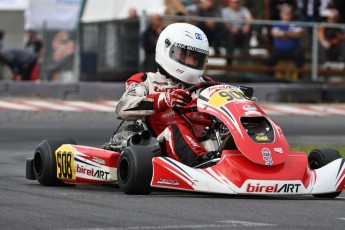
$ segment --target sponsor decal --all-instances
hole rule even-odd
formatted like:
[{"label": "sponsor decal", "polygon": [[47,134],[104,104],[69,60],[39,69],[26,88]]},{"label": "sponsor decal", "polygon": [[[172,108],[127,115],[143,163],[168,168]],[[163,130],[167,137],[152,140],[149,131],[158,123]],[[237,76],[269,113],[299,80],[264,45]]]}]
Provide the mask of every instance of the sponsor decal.
[{"label": "sponsor decal", "polygon": [[175,186],[179,186],[180,184],[178,180],[174,180],[162,178],[160,178],[157,182],[157,184],[170,185]]},{"label": "sponsor decal", "polygon": [[130,85],[129,85],[126,90],[126,95],[132,95],[132,96],[137,94],[136,91],[136,90],[138,86],[138,84],[134,83]]},{"label": "sponsor decal", "polygon": [[291,183],[287,183],[282,185],[277,184],[271,185],[261,185],[260,183],[254,184],[248,183],[246,190],[246,192],[251,193],[298,193],[299,187],[300,189],[301,184],[296,183],[296,184]]},{"label": "sponsor decal", "polygon": [[282,153],[281,154],[283,153],[283,149],[281,148],[274,148],[274,151],[278,153]]},{"label": "sponsor decal", "polygon": [[70,37],[70,33],[65,31],[61,31],[57,33],[56,33],[51,44],[53,49],[52,58],[53,60],[58,62],[67,57],[73,54],[75,50],[75,42]]},{"label": "sponsor decal", "polygon": [[258,141],[268,141],[269,140],[268,136],[263,136],[257,135],[259,136],[255,136],[255,139]]},{"label": "sponsor decal", "polygon": [[242,107],[244,109],[242,110],[249,111],[255,111],[258,109],[254,106],[248,105],[246,105]]},{"label": "sponsor decal", "polygon": [[208,54],[209,52],[209,51],[194,47],[190,46],[187,46],[183,44],[177,43],[175,41],[174,46],[175,46],[179,48],[185,49],[196,52],[204,54]]},{"label": "sponsor decal", "polygon": [[195,147],[199,148],[200,147],[195,141],[193,138],[187,135],[186,136],[186,137],[191,144]]},{"label": "sponsor decal", "polygon": [[105,164],[105,160],[95,157],[93,157],[92,160],[93,161],[100,164],[104,165]]},{"label": "sponsor decal", "polygon": [[108,172],[103,171],[99,169],[95,170],[93,169],[95,168],[89,169],[84,168],[84,166],[79,166],[79,164],[77,164],[77,172],[83,174],[100,179],[105,180],[107,180],[110,173]]},{"label": "sponsor decal", "polygon": [[172,110],[168,112],[163,114],[161,117],[161,118],[166,119],[175,117],[175,112]]},{"label": "sponsor decal", "polygon": [[198,40],[202,40],[202,35],[198,33],[195,33],[195,38]]},{"label": "sponsor decal", "polygon": [[267,148],[263,148],[262,151],[263,158],[265,162],[266,165],[271,165],[273,164],[273,160],[272,159],[270,150]]},{"label": "sponsor decal", "polygon": [[251,115],[252,114],[261,115],[261,113],[257,111],[249,111],[245,112],[245,115]]},{"label": "sponsor decal", "polygon": [[216,86],[212,86],[206,89],[209,91],[219,90],[224,89],[237,90],[237,88],[233,86],[227,85],[214,85]]},{"label": "sponsor decal", "polygon": [[154,86],[154,91],[157,92],[168,92],[170,93],[177,89],[182,89],[182,84],[176,84],[173,88],[169,87],[166,86],[170,84],[162,85],[156,84],[158,85]]}]

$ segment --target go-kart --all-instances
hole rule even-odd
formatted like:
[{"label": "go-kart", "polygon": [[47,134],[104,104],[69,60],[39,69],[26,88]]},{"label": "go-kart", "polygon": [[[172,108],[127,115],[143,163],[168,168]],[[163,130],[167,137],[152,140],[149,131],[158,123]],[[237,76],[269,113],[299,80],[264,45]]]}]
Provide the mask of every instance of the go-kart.
[{"label": "go-kart", "polygon": [[[121,133],[114,133],[109,142],[99,148],[77,145],[74,140],[66,139],[46,139],[39,144],[32,159],[27,159],[26,166],[26,179],[37,180],[41,185],[53,186],[69,184],[94,184],[117,183],[122,191],[128,194],[149,194],[153,188],[162,188],[209,193],[250,195],[254,194],[267,195],[301,195],[310,194],[316,197],[331,198],[337,197],[345,187],[345,161],[337,151],[332,149],[314,149],[308,156],[303,152],[291,151],[281,128],[265,114],[259,106],[251,99],[252,89],[244,87],[240,88],[212,82],[204,82],[191,86],[188,90],[192,93],[197,90],[201,91],[196,102],[196,110],[209,114],[212,125],[205,129],[201,142],[208,151],[216,151],[218,154],[204,164],[191,167],[165,156],[157,139],[153,137],[143,121],[137,121],[125,127]],[[188,120],[181,110],[176,110],[176,113]]]}]

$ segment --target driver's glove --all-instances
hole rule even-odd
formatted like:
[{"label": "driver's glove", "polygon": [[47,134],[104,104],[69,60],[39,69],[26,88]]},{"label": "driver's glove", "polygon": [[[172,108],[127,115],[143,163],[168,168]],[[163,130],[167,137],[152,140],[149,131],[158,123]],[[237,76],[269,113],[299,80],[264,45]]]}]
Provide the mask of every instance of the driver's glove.
[{"label": "driver's glove", "polygon": [[190,92],[186,90],[182,89],[176,89],[172,91],[159,94],[159,96],[154,99],[154,110],[157,112],[161,112],[171,107],[182,107],[189,103],[192,99]]}]

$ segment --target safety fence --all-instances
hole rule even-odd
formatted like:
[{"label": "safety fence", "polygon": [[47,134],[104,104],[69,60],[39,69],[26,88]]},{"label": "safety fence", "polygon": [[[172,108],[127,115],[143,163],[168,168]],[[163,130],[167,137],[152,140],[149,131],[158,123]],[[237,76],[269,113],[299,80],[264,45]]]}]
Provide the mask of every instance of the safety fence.
[{"label": "safety fence", "polygon": [[83,23],[80,27],[80,53],[81,67],[80,71],[81,75],[81,80],[117,80],[121,78],[121,76],[126,76],[139,70],[139,50],[140,24],[138,20],[115,20],[115,21],[91,23]]},{"label": "safety fence", "polygon": [[[281,62],[273,67],[267,66],[267,61],[272,50],[272,39],[270,32],[272,26],[284,24],[282,21],[259,20],[253,20],[249,22],[240,20],[237,21],[233,20],[232,23],[250,23],[251,29],[247,50],[235,49],[231,55],[227,51],[227,35],[223,33],[219,49],[216,50],[211,46],[209,62],[207,69],[208,74],[215,74],[226,76],[230,74],[238,76],[239,80],[243,76],[249,76],[260,81],[260,77],[267,79],[295,81],[301,79],[301,75],[306,80],[315,82],[328,80],[330,78],[339,77],[343,82],[345,78],[345,64],[336,60],[321,61],[319,57],[318,32],[320,26],[328,28],[338,28],[345,33],[345,24],[339,24],[318,23],[298,22],[290,22],[303,29],[303,35],[301,39],[302,46],[304,51],[305,61],[303,68],[296,68],[292,62]],[[140,44],[140,37],[142,33],[148,25],[149,20],[149,16],[144,16],[138,20],[117,20],[104,22],[90,23],[84,23],[80,24],[80,52],[78,56],[80,59],[80,80],[109,80],[113,81],[126,79],[131,74],[143,70],[142,66],[144,58],[142,47]],[[210,21],[218,24],[222,26],[230,21],[220,18],[216,18],[177,16],[165,16],[162,23],[166,25],[172,22],[189,22],[197,25],[201,22]],[[231,65],[227,60],[231,59]]]}]

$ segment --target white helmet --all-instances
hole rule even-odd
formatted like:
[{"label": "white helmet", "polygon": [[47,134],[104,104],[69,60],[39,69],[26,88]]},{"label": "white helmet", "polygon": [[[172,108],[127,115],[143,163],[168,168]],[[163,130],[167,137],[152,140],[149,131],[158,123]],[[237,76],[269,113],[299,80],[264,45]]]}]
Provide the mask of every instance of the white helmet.
[{"label": "white helmet", "polygon": [[193,25],[186,23],[175,23],[168,26],[161,32],[156,45],[156,54],[155,59],[160,71],[164,70],[162,74],[167,75],[187,84],[194,84],[199,81],[199,77],[203,74],[207,61],[209,50],[209,46],[207,38],[203,31]]}]

